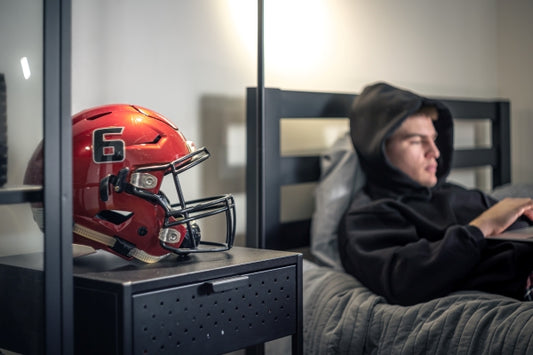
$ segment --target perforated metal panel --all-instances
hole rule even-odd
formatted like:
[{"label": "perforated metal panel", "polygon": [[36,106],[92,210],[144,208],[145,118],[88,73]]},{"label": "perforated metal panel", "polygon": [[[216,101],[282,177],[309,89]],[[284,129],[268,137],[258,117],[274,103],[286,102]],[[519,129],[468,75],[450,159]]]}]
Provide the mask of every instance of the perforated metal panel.
[{"label": "perforated metal panel", "polygon": [[297,325],[296,266],[288,266],[229,278],[200,283],[153,292],[133,296],[133,311],[134,325],[133,334],[134,350],[136,354],[223,353],[287,335],[295,333]]}]

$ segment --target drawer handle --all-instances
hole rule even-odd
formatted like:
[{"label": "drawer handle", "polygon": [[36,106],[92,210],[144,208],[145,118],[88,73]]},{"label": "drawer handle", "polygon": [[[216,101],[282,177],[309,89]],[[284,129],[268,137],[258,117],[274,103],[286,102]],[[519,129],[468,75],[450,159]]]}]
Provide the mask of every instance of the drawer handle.
[{"label": "drawer handle", "polygon": [[225,278],[206,282],[205,284],[212,293],[222,292],[225,291],[243,286],[245,286],[248,282],[248,276],[239,276],[235,277]]}]

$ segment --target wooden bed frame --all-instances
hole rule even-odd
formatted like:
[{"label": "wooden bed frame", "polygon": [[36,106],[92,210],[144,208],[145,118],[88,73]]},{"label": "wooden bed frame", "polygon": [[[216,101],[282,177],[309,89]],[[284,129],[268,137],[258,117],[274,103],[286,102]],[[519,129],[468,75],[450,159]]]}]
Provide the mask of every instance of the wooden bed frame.
[{"label": "wooden bed frame", "polygon": [[[248,88],[246,96],[247,136],[247,166],[246,175],[247,219],[246,224],[247,246],[282,250],[306,247],[310,245],[310,219],[284,223],[280,221],[281,186],[318,181],[320,175],[319,156],[305,157],[286,157],[280,155],[280,120],[284,118],[346,118],[356,94],[290,91],[267,87],[264,91],[264,114],[258,119],[257,88]],[[505,100],[462,100],[437,98],[449,107],[454,118],[469,119],[489,119],[492,127],[492,147],[458,150],[454,154],[453,168],[492,166],[492,182],[494,187],[510,182],[510,103]]]}]

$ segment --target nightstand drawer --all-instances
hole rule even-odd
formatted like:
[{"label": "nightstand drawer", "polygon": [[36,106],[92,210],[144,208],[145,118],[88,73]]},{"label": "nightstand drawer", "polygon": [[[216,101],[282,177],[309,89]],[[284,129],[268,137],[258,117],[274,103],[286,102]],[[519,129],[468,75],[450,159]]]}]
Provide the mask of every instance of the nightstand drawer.
[{"label": "nightstand drawer", "polygon": [[295,265],[291,265],[262,271],[236,275],[232,277],[217,279],[166,289],[133,295],[133,348],[135,354],[174,353],[202,353],[225,352],[263,342],[296,333],[298,321],[297,272]]}]

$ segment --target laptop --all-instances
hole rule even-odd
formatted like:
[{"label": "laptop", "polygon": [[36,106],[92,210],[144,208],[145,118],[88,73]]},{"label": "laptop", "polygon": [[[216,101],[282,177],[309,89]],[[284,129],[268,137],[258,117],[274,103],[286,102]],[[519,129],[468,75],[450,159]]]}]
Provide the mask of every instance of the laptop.
[{"label": "laptop", "polygon": [[486,237],[486,239],[503,240],[515,241],[528,242],[533,242],[533,226],[523,228],[507,231],[497,235]]}]

